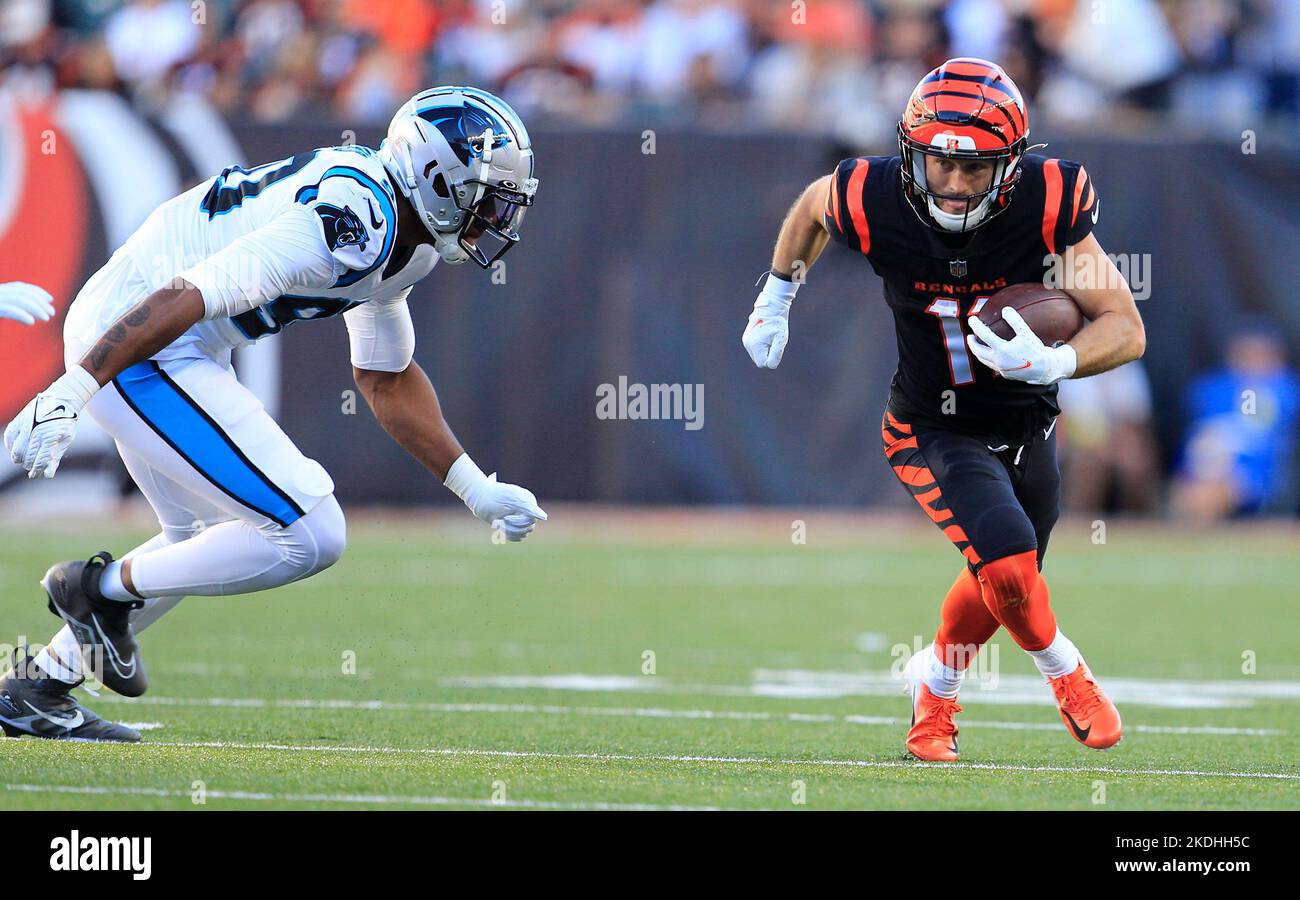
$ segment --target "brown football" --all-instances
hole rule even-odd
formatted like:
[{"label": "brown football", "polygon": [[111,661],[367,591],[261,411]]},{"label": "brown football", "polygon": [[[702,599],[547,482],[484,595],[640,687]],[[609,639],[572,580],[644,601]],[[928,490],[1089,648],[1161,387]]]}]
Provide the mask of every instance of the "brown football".
[{"label": "brown football", "polygon": [[1001,315],[1005,307],[1016,309],[1036,335],[1048,346],[1066,342],[1076,335],[1084,325],[1084,316],[1075,301],[1062,290],[1044,287],[1041,283],[1023,283],[1009,286],[992,295],[979,312],[978,318],[997,335],[1005,339],[1014,338],[1014,331]]}]

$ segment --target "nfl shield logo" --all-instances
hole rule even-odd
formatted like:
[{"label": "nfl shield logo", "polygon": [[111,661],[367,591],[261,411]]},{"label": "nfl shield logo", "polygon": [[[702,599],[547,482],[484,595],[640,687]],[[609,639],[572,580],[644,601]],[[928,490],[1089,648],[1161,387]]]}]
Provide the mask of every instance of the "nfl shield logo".
[{"label": "nfl shield logo", "polygon": [[950,274],[954,277],[960,278],[966,276],[968,268],[966,260],[950,260]]}]

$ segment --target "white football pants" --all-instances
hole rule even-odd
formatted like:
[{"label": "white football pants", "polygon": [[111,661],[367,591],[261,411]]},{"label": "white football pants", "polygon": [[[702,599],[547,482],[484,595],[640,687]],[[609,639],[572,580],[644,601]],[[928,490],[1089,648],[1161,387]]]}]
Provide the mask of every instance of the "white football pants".
[{"label": "white football pants", "polygon": [[[332,565],[343,553],[346,541],[345,517],[333,494],[333,482],[320,464],[304,456],[228,366],[195,350],[193,355],[151,360],[132,366],[98,392],[84,410],[115,440],[127,469],[157,515],[162,533],[129,552],[132,584],[147,603],[132,615],[136,631],[145,629],[188,595],[231,595],[265,590],[306,578]],[[51,643],[52,648],[74,649],[76,642],[66,627]],[[67,356],[75,362],[85,350],[69,345]],[[77,653],[58,653],[65,662]]]}]

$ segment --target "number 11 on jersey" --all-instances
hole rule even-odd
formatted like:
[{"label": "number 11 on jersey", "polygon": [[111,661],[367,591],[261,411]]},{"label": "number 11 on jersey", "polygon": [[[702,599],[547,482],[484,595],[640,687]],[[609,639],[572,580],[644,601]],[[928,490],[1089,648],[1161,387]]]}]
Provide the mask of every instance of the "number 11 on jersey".
[{"label": "number 11 on jersey", "polygon": [[[947,353],[951,376],[954,385],[959,386],[971,383],[975,380],[970,356],[966,342],[966,333],[961,312],[961,300],[951,297],[941,296],[935,298],[925,311],[938,317]],[[989,298],[985,295],[976,298],[967,316],[977,314]]]}]

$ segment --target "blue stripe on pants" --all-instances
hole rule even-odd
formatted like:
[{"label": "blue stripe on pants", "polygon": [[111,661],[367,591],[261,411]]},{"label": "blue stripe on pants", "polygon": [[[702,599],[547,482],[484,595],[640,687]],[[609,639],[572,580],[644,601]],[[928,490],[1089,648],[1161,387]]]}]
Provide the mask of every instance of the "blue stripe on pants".
[{"label": "blue stripe on pants", "polygon": [[128,405],[170,446],[207,480],[237,502],[286,527],[304,514],[300,506],[261,472],[244,454],[219,425],[152,360],[128,367],[112,382]]}]

